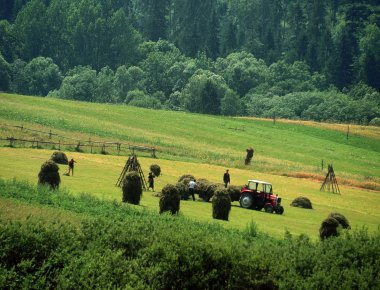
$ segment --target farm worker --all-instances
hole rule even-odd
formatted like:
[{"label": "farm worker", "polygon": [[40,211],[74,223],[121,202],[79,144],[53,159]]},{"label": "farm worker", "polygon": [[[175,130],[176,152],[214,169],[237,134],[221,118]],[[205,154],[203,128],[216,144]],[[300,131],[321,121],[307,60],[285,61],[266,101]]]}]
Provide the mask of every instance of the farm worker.
[{"label": "farm worker", "polygon": [[223,179],[225,186],[226,189],[229,182],[230,184],[230,176],[228,168],[224,174]]},{"label": "farm worker", "polygon": [[189,192],[192,196],[194,202],[195,200],[194,192],[196,184],[196,180],[194,179],[195,180],[190,180],[189,185]]},{"label": "farm worker", "polygon": [[148,178],[149,185],[148,189],[148,191],[151,187],[154,192],[154,180],[155,176],[151,173],[153,172],[150,172]]},{"label": "farm worker", "polygon": [[73,176],[74,172],[74,163],[77,162],[73,160],[75,159],[71,159],[68,164],[69,166],[68,176],[69,174],[70,176],[70,172],[71,170]]}]

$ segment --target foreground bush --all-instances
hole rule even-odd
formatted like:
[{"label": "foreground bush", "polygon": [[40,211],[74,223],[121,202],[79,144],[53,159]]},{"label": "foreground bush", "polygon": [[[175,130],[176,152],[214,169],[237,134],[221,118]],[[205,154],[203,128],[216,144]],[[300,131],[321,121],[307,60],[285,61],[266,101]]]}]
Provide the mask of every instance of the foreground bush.
[{"label": "foreground bush", "polygon": [[52,154],[51,159],[51,160],[55,162],[56,163],[66,165],[68,164],[68,159],[65,153],[60,151],[56,151]]},{"label": "foreground bush", "polygon": [[227,190],[223,188],[217,188],[213,196],[212,201],[212,207],[213,213],[212,215],[214,219],[217,219],[224,220],[228,221],[229,214],[231,209],[231,200]]},{"label": "foreground bush", "polygon": [[123,196],[122,201],[136,205],[139,205],[142,193],[142,186],[140,177],[138,173],[134,171],[127,173],[123,182],[122,188]]},{"label": "foreground bush", "polygon": [[311,200],[305,197],[297,197],[292,201],[291,206],[296,207],[298,207],[308,209],[312,209],[312,205]]},{"label": "foreground bush", "polygon": [[41,185],[49,185],[51,188],[56,189],[59,187],[60,181],[59,168],[57,164],[53,161],[49,160],[42,164],[40,171],[38,175],[38,183]]},{"label": "foreground bush", "polygon": [[178,191],[176,186],[169,184],[162,189],[162,193],[159,201],[160,213],[167,212],[165,211],[170,211],[172,215],[173,214],[178,214],[180,207],[180,201],[181,197]]},{"label": "foreground bush", "polygon": [[311,240],[306,236],[293,237],[288,233],[284,239],[277,239],[266,236],[251,227],[245,231],[229,230],[217,225],[192,221],[186,218],[155,214],[115,202],[102,201],[89,195],[73,196],[61,189],[58,196],[46,187],[36,187],[19,181],[5,181],[0,179],[0,197],[13,198],[23,202],[50,208],[59,208],[68,214],[79,213],[82,221],[75,225],[30,218],[22,222],[11,222],[0,219],[0,289],[36,288],[73,289],[91,288],[178,289],[356,289],[379,289],[380,231],[370,235],[364,230],[356,231],[345,231],[338,237],[320,242]]}]

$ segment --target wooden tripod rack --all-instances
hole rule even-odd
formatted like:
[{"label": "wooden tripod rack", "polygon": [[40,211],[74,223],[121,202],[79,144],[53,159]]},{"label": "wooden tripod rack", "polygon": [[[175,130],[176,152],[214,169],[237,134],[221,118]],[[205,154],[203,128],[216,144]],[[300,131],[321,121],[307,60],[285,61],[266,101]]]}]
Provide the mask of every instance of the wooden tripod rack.
[{"label": "wooden tripod rack", "polygon": [[146,191],[148,187],[146,180],[140,165],[137,159],[137,156],[133,154],[133,155],[129,157],[117,181],[115,185],[116,186],[121,187],[128,172],[135,171],[139,174],[141,181],[142,186]]},{"label": "wooden tripod rack", "polygon": [[328,172],[322,185],[320,189],[320,191],[323,191],[327,189],[330,192],[336,193],[340,194],[340,190],[336,178],[332,164],[330,165],[328,165]]}]

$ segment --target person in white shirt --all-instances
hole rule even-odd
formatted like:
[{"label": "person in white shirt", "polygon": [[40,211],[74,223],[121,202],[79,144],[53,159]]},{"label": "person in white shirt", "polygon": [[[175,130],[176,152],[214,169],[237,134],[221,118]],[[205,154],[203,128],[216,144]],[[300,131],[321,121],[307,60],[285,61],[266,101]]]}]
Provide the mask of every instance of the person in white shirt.
[{"label": "person in white shirt", "polygon": [[189,185],[189,192],[192,196],[194,202],[195,200],[194,192],[196,184],[196,180],[190,180]]}]

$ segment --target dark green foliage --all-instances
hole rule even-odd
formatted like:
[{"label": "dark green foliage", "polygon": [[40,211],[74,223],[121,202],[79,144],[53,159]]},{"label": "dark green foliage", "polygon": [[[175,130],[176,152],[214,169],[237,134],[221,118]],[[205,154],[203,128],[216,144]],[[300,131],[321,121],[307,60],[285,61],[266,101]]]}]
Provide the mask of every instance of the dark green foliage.
[{"label": "dark green foliage", "polygon": [[200,179],[195,183],[197,183],[196,187],[195,192],[198,193],[199,197],[203,199],[203,200],[207,202],[213,197],[215,190],[217,187],[217,185],[212,183],[205,179]]},{"label": "dark green foliage", "polygon": [[239,186],[229,185],[227,188],[228,193],[232,202],[235,201],[239,201],[240,199],[242,186]]},{"label": "dark green foliage", "polygon": [[298,197],[292,201],[291,206],[296,207],[298,207],[308,209],[312,209],[312,205],[311,200],[305,197]]},{"label": "dark green foliage", "polygon": [[165,186],[164,186],[162,190],[162,192],[159,203],[160,211],[160,213],[167,212],[165,211],[170,211],[173,215],[178,213],[180,209],[180,202],[181,196],[176,186],[169,184]]},{"label": "dark green foliage", "polygon": [[369,125],[376,126],[380,126],[380,118],[377,118],[377,117],[373,119],[369,122]]},{"label": "dark green foliage", "polygon": [[30,218],[22,222],[0,222],[0,234],[1,272],[0,287],[18,289],[28,285],[41,289],[83,288],[200,289],[218,288],[223,289],[353,289],[378,289],[380,285],[378,273],[380,257],[380,232],[375,232],[370,235],[364,230],[343,233],[340,237],[322,242],[312,240],[305,236],[293,237],[288,233],[284,239],[276,239],[262,234],[252,225],[244,231],[228,230],[218,225],[196,222],[180,216],[176,218],[140,210],[116,202],[102,201],[89,195],[74,196],[60,189],[59,194],[47,194],[52,191],[46,187],[36,187],[26,183],[13,180],[7,181],[0,179],[0,197],[12,198],[24,203],[51,208],[59,208],[69,215],[79,213],[81,218],[79,226],[72,226],[68,223],[40,221]]},{"label": "dark green foliage", "polygon": [[322,240],[330,237],[337,236],[339,235],[338,229],[339,225],[339,223],[335,218],[329,217],[322,222],[319,232],[320,236],[320,237]]},{"label": "dark green foliage", "polygon": [[150,167],[150,171],[157,177],[159,177],[161,173],[161,169],[159,165],[155,164],[152,164]]},{"label": "dark green foliage", "polygon": [[57,164],[53,161],[49,160],[42,164],[40,171],[38,175],[38,184],[43,185],[48,185],[53,189],[58,189],[60,182],[59,168]]},{"label": "dark green foliage", "polygon": [[217,219],[224,220],[228,221],[229,214],[231,209],[231,200],[227,190],[220,187],[216,189],[212,199],[212,211],[213,209],[212,215],[214,219]]},{"label": "dark green foliage", "polygon": [[65,153],[60,151],[57,151],[53,152],[53,153],[51,157],[51,161],[52,159],[55,163],[67,165],[68,163],[68,159]]},{"label": "dark green foliage", "polygon": [[11,67],[3,57],[0,51],[0,91],[8,91],[8,90],[10,86],[10,79]]},{"label": "dark green foliage", "polygon": [[337,213],[330,213],[328,217],[331,218],[333,218],[338,221],[340,225],[341,225],[343,229],[349,229],[351,228],[349,223],[345,216],[341,215],[343,214]]},{"label": "dark green foliage", "polygon": [[127,173],[123,182],[122,186],[122,190],[123,194],[122,201],[136,205],[139,205],[142,194],[142,185],[140,177],[138,173],[134,171]]}]

